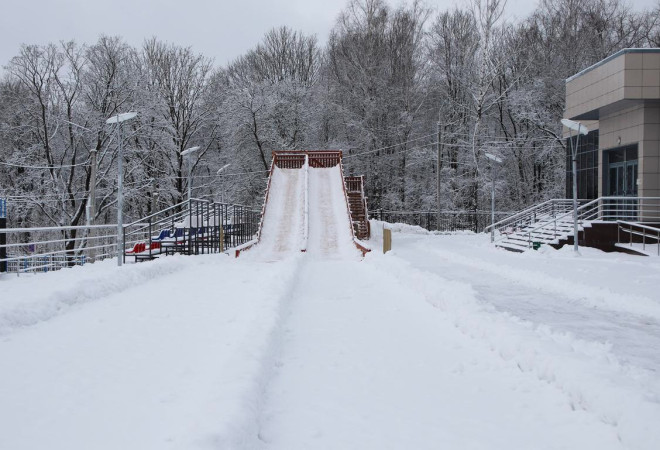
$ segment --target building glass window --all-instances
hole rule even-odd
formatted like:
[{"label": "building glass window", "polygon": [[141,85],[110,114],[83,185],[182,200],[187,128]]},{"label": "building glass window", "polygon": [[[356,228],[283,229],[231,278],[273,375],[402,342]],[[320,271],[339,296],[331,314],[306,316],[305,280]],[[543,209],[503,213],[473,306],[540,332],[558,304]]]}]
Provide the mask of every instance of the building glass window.
[{"label": "building glass window", "polygon": [[[578,199],[587,199],[589,200],[597,198],[598,190],[598,145],[599,135],[598,129],[590,132],[585,136],[580,136],[579,143],[577,150],[577,189]],[[572,149],[578,137],[574,136],[571,143],[571,139],[566,139],[566,198],[573,198],[572,187]]]}]

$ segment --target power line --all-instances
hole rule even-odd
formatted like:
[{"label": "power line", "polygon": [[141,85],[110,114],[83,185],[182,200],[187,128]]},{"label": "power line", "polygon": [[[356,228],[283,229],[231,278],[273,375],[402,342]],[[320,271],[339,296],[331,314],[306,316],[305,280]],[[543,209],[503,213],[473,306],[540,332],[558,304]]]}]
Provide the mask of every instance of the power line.
[{"label": "power line", "polygon": [[363,152],[353,154],[349,154],[343,157],[344,159],[350,157],[359,156],[363,154],[373,153],[378,151],[396,147],[399,146],[433,136],[435,136],[435,133],[422,136],[405,141],[395,144]]},{"label": "power line", "polygon": [[11,167],[24,168],[41,170],[42,169],[54,169],[69,168],[81,166],[88,165],[89,160],[85,160],[87,161],[81,163],[69,165],[49,166],[36,166],[16,164],[4,162],[0,162],[0,165]]}]

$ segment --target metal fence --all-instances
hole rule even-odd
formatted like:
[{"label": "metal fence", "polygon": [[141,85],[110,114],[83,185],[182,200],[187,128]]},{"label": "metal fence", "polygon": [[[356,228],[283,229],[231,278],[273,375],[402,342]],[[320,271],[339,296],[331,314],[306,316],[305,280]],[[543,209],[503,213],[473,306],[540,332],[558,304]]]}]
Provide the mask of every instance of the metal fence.
[{"label": "metal fence", "polygon": [[[416,225],[431,231],[453,232],[456,231],[468,231],[481,232],[487,226],[491,224],[491,211],[441,211],[439,215],[436,211],[398,211],[376,210],[370,212],[371,218],[391,223],[402,223],[410,225]],[[494,220],[498,221],[512,214],[511,212],[496,211]]]},{"label": "metal fence", "polygon": [[0,239],[0,271],[9,272],[45,272],[82,264],[116,256],[117,252],[116,237],[116,225],[98,225],[96,226],[39,227],[27,228],[7,228],[3,230],[5,240]]},{"label": "metal fence", "polygon": [[[241,205],[233,205],[193,199],[166,209],[124,226],[124,250],[121,254],[124,261],[135,262],[152,259],[164,254],[180,253],[187,254],[198,254],[219,252],[248,242],[256,235],[261,214],[254,209]],[[117,224],[0,229],[0,272],[31,273],[52,271],[109,258],[117,258]]]},{"label": "metal fence", "polygon": [[124,231],[124,244],[128,250],[124,255],[124,259],[134,257],[136,261],[153,258],[163,254],[179,253],[191,255],[220,252],[243,244],[253,239],[259,226],[260,212],[247,206],[213,202],[196,199],[192,199],[181,204],[171,207],[125,226]]}]

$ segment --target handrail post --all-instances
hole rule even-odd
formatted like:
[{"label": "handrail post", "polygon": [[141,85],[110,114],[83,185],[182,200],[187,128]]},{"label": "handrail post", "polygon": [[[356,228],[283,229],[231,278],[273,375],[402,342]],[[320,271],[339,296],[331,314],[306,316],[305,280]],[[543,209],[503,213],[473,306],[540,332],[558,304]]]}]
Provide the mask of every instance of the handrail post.
[{"label": "handrail post", "polygon": [[646,230],[647,229],[643,228],[643,249],[645,252],[645,242],[646,234]]},{"label": "handrail post", "polygon": [[148,225],[148,233],[149,253],[149,258],[152,259],[152,220],[153,219],[149,218]]},{"label": "handrail post", "polygon": [[192,202],[190,198],[188,200],[188,211],[189,215],[188,232],[188,247],[187,251],[188,255],[192,254]]}]

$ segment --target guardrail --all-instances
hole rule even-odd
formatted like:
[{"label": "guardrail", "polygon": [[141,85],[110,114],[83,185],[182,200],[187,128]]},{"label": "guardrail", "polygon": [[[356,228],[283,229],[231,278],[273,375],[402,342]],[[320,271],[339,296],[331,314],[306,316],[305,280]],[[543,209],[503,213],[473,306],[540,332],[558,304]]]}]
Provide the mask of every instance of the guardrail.
[{"label": "guardrail", "polygon": [[31,272],[45,272],[82,264],[117,256],[117,227],[114,223],[105,225],[52,227],[15,228],[7,228],[2,231],[6,238],[6,242],[0,245],[6,256],[0,259],[0,263],[5,271],[18,273]]},{"label": "guardrail", "polygon": [[[136,261],[153,259],[159,255],[171,253],[198,254],[220,252],[243,244],[253,239],[257,231],[259,212],[243,205],[224,204],[198,199],[191,199],[128,224],[124,226],[124,242],[127,247],[121,253],[121,258],[134,257]],[[111,258],[117,257],[117,224],[51,227],[9,228],[0,230],[0,271],[18,273],[33,272],[46,272]]]},{"label": "guardrail", "polygon": [[[642,251],[646,253],[647,240],[654,240],[656,244],[647,244],[650,245],[654,245],[656,248],[657,255],[660,256],[660,228],[642,224],[619,220],[618,221],[618,244],[629,246],[631,249],[638,250],[634,248],[634,244],[641,244]],[[628,242],[622,242],[622,233],[629,236]]]}]

